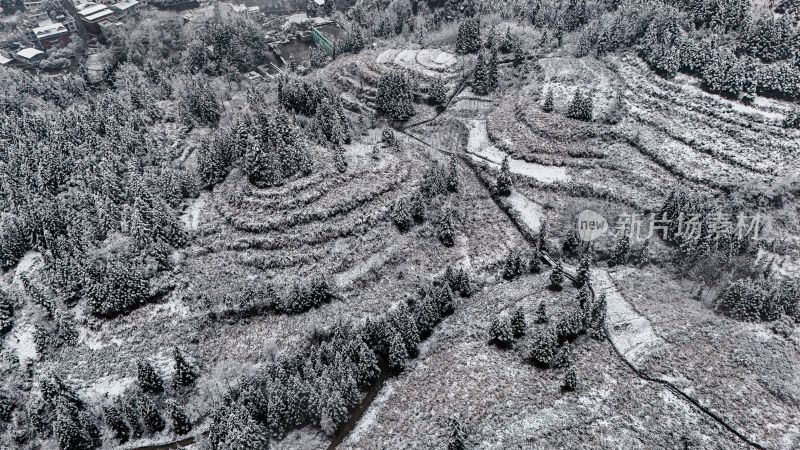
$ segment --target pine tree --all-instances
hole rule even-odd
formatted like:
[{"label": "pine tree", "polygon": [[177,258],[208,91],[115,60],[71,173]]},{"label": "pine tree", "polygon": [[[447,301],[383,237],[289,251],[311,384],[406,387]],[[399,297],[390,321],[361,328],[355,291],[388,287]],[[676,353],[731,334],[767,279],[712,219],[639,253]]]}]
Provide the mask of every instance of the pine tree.
[{"label": "pine tree", "polygon": [[517,278],[525,272],[525,267],[522,255],[518,250],[514,249],[507,255],[503,275],[504,278],[508,280],[512,280]]},{"label": "pine tree", "polygon": [[527,56],[524,46],[520,40],[515,40],[514,45],[514,50],[513,64],[512,62],[514,68],[519,70],[525,63]]},{"label": "pine tree", "polygon": [[104,418],[106,424],[113,434],[113,438],[117,440],[119,444],[124,444],[130,439],[130,429],[126,422],[125,422],[119,409],[113,406],[104,407]]},{"label": "pine tree", "polygon": [[417,224],[422,224],[425,220],[425,202],[424,197],[420,191],[416,191],[412,196],[410,200],[409,210],[412,217]]},{"label": "pine tree", "polygon": [[140,413],[145,427],[152,433],[156,433],[165,429],[165,422],[154,402],[148,398],[142,397],[140,400]]},{"label": "pine tree", "polygon": [[491,87],[490,82],[490,77],[489,68],[484,59],[483,53],[479,53],[478,55],[474,73],[473,90],[475,94],[483,96],[488,95]]},{"label": "pine tree", "polygon": [[459,26],[456,45],[456,52],[461,54],[476,53],[482,46],[480,34],[480,20],[476,17],[470,17],[463,19]]},{"label": "pine tree", "polygon": [[626,264],[628,260],[629,254],[629,247],[630,249],[629,238],[626,236],[624,236],[618,240],[614,248],[611,256],[608,263],[610,267]]},{"label": "pine tree", "polygon": [[407,361],[409,357],[406,345],[399,332],[396,332],[391,335],[389,349],[389,362],[391,369],[397,373],[401,372],[405,369]]},{"label": "pine tree", "polygon": [[383,144],[387,147],[391,148],[397,146],[397,141],[394,132],[388,127],[383,129],[382,134],[381,140]]},{"label": "pine tree", "polygon": [[448,96],[446,85],[444,81],[441,77],[438,77],[433,80],[430,88],[429,95],[430,102],[434,105],[444,105],[447,101],[447,94]]},{"label": "pine tree", "polygon": [[502,53],[506,54],[511,53],[514,49],[515,41],[512,35],[510,27],[507,27],[507,30],[503,39],[500,44],[499,48]]},{"label": "pine tree", "polygon": [[584,286],[589,282],[590,276],[590,262],[588,254],[587,254],[581,259],[575,279],[573,283],[575,287],[580,288]]},{"label": "pine tree", "polygon": [[554,102],[552,90],[548,90],[545,99],[543,106],[543,111],[549,113],[554,111]]},{"label": "pine tree", "polygon": [[489,62],[487,72],[487,83],[489,91],[493,91],[497,89],[499,85],[499,76],[498,57],[497,50],[493,49]]},{"label": "pine tree", "polygon": [[593,113],[593,102],[591,94],[585,94],[580,88],[576,92],[574,97],[568,108],[567,117],[584,121],[591,121]]},{"label": "pine tree", "polygon": [[552,270],[550,277],[550,285],[549,287],[551,290],[560,291],[562,288],[564,277],[563,270],[563,266],[560,258]]},{"label": "pine tree", "polygon": [[549,365],[554,356],[557,343],[554,331],[550,328],[545,328],[536,335],[533,341],[533,345],[530,357],[532,363],[538,367],[546,368]]},{"label": "pine tree", "polygon": [[490,327],[490,341],[502,348],[509,348],[513,347],[514,337],[512,327],[507,316],[498,315],[493,318]]},{"label": "pine tree", "polygon": [[465,269],[461,268],[458,274],[458,287],[457,289],[462,297],[470,297],[472,293],[472,288],[470,280],[469,275]]},{"label": "pine tree", "polygon": [[537,316],[536,323],[539,324],[544,324],[549,322],[549,319],[546,312],[546,306],[543,300],[539,305],[537,311]]},{"label": "pine tree", "polygon": [[567,369],[562,387],[562,390],[566,392],[571,392],[577,390],[577,380],[575,371],[573,366],[569,366]]},{"label": "pine tree", "polygon": [[185,359],[179,349],[176,346],[173,350],[173,357],[175,365],[175,369],[173,379],[173,383],[177,386],[188,386],[193,385],[198,376],[196,371]]},{"label": "pine tree", "polygon": [[580,289],[578,293],[577,298],[581,310],[583,310],[589,302],[591,297],[588,284],[584,284]]},{"label": "pine tree", "polygon": [[526,333],[527,326],[524,312],[520,309],[518,309],[511,315],[511,326],[514,338],[519,338],[525,335]]},{"label": "pine tree", "polygon": [[346,157],[343,147],[339,146],[335,146],[334,151],[334,164],[335,168],[338,172],[342,173],[346,172],[348,167],[348,163]]},{"label": "pine tree", "polygon": [[455,419],[450,419],[448,443],[447,450],[467,450],[468,436],[466,431],[459,421]]},{"label": "pine tree", "polygon": [[509,159],[507,155],[502,162],[501,168],[496,181],[496,190],[498,195],[505,196],[510,196],[513,183],[509,165]]},{"label": "pine tree", "polygon": [[459,187],[459,178],[457,162],[455,157],[451,157],[449,163],[449,169],[446,182],[448,191],[453,192],[457,192]]},{"label": "pine tree", "polygon": [[0,338],[6,333],[10,331],[13,326],[13,310],[11,298],[4,290],[0,290]]},{"label": "pine tree", "polygon": [[414,220],[411,214],[409,200],[402,196],[401,198],[397,199],[392,209],[392,220],[401,232],[406,232],[412,227]]},{"label": "pine tree", "polygon": [[139,385],[143,392],[157,394],[163,392],[163,383],[160,376],[149,362],[145,360],[140,360],[137,364],[137,378]]},{"label": "pine tree", "polygon": [[448,206],[443,209],[440,215],[437,225],[437,235],[442,244],[448,247],[452,247],[455,242],[455,228],[452,209]]},{"label": "pine tree", "polygon": [[168,402],[169,412],[172,424],[172,430],[175,435],[184,435],[189,433],[192,429],[192,425],[191,421],[184,411],[179,407],[175,401]]},{"label": "pine tree", "polygon": [[534,247],[533,253],[530,258],[528,266],[531,273],[539,273],[541,270],[541,253],[538,247]]},{"label": "pine tree", "polygon": [[411,82],[403,71],[392,71],[382,76],[378,83],[378,94],[376,100],[376,106],[392,120],[401,121],[405,121],[412,117],[415,113],[413,105],[413,94]]},{"label": "pine tree", "polygon": [[581,239],[576,226],[575,228],[571,228],[562,246],[562,250],[565,254],[569,256],[573,256],[577,253],[580,248]]}]

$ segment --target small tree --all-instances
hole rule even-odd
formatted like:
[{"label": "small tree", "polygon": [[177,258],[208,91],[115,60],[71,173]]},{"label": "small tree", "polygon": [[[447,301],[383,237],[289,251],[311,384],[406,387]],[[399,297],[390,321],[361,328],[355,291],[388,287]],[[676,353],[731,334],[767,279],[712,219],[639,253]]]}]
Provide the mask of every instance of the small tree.
[{"label": "small tree", "polygon": [[583,310],[589,302],[591,297],[589,289],[588,284],[584,284],[580,289],[578,293],[577,298],[581,310]]},{"label": "small tree", "polygon": [[543,300],[539,305],[537,310],[537,314],[536,323],[539,324],[543,324],[548,323],[549,320],[546,311],[546,306]]},{"label": "small tree", "polygon": [[456,52],[462,54],[475,53],[481,48],[482,44],[480,34],[480,20],[476,17],[470,17],[463,19],[459,26],[456,45]]},{"label": "small tree", "polygon": [[473,80],[473,90],[475,94],[483,96],[488,95],[491,88],[489,70],[490,70],[485,61],[482,53],[480,53],[477,58]]},{"label": "small tree", "polygon": [[544,112],[550,113],[554,111],[554,100],[552,90],[548,90],[544,100],[543,109]]},{"label": "small tree", "polygon": [[525,335],[527,326],[524,312],[520,309],[516,309],[512,315],[510,321],[513,334],[514,338],[519,338]]},{"label": "small tree", "polygon": [[466,450],[467,446],[468,436],[465,430],[458,420],[451,418],[449,426],[449,434],[447,450]]},{"label": "small tree", "polygon": [[192,425],[191,421],[184,411],[179,407],[175,401],[169,401],[168,404],[170,416],[172,423],[172,429],[174,434],[179,435],[184,435],[189,433],[192,429]]},{"label": "small tree", "polygon": [[541,270],[541,253],[538,247],[535,247],[532,255],[529,262],[528,266],[531,273],[539,273]]},{"label": "small tree", "polygon": [[397,373],[401,372],[405,369],[407,361],[409,357],[406,345],[400,333],[399,332],[395,332],[391,335],[389,347],[389,363],[392,370]]},{"label": "small tree", "polygon": [[557,342],[555,333],[552,329],[548,327],[537,334],[534,339],[530,357],[533,364],[542,368],[548,367],[554,356]]},{"label": "small tree", "polygon": [[437,226],[437,234],[439,239],[445,246],[450,247],[454,245],[455,233],[455,229],[452,210],[448,207],[445,207],[440,216]]},{"label": "small tree", "polygon": [[491,342],[502,348],[509,348],[513,347],[514,335],[510,320],[505,316],[500,315],[494,317],[490,326],[490,338]]},{"label": "small tree", "polygon": [[561,260],[559,259],[553,269],[550,276],[550,284],[549,289],[556,291],[560,291],[563,287],[564,274],[563,273],[563,266]]},{"label": "small tree", "polygon": [[392,209],[392,219],[400,232],[407,232],[412,227],[414,220],[411,214],[409,200],[403,197],[397,199]]},{"label": "small tree", "polygon": [[576,92],[574,97],[568,108],[567,117],[584,121],[591,121],[593,112],[593,103],[591,94],[585,94],[580,88]]},{"label": "small tree", "polygon": [[451,157],[449,163],[449,169],[446,182],[447,184],[447,188],[449,192],[457,192],[459,187],[459,178],[458,167],[457,162],[455,157]]},{"label": "small tree", "polygon": [[129,440],[130,434],[130,428],[124,420],[120,411],[115,406],[109,406],[104,409],[104,420],[106,424],[111,431],[114,439],[118,441],[119,444],[123,444]]},{"label": "small tree", "polygon": [[175,368],[173,383],[179,386],[188,386],[193,385],[198,376],[196,371],[185,359],[179,349],[176,346],[173,351],[173,356]]},{"label": "small tree", "polygon": [[589,282],[590,276],[590,263],[588,254],[582,258],[577,271],[576,277],[573,283],[577,288],[581,288]]},{"label": "small tree", "polygon": [[444,105],[447,101],[447,89],[444,80],[440,77],[438,77],[433,80],[429,93],[430,102],[434,105]]},{"label": "small tree", "polygon": [[562,390],[566,392],[571,392],[577,390],[577,380],[575,371],[573,366],[567,367],[567,369],[562,387]]},{"label": "small tree", "polygon": [[507,155],[502,162],[501,168],[496,181],[496,189],[498,194],[502,196],[510,196],[513,183],[511,173],[510,174],[509,158]]},{"label": "small tree", "polygon": [[623,236],[616,243],[611,256],[608,263],[609,267],[627,264],[628,260],[630,248],[629,238],[627,236]]},{"label": "small tree", "polygon": [[385,127],[382,132],[381,140],[384,145],[391,148],[397,146],[397,141],[394,133],[391,128]]},{"label": "small tree", "polygon": [[161,378],[150,363],[145,360],[140,360],[137,364],[137,378],[139,385],[143,392],[151,393],[155,393],[157,394],[163,392],[163,382]]}]

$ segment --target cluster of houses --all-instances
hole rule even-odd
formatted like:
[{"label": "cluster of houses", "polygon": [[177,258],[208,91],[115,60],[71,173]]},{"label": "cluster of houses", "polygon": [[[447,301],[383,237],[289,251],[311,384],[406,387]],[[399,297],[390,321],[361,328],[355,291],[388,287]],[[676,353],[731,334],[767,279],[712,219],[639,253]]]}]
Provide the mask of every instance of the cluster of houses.
[{"label": "cluster of houses", "polygon": [[32,45],[21,49],[10,55],[0,52],[0,66],[16,61],[24,64],[33,65],[45,58],[47,50],[62,48],[70,44],[76,33],[85,33],[84,38],[100,37],[108,27],[118,26],[121,20],[128,16],[136,14],[145,6],[147,0],[100,0],[96,2],[80,0],[75,0],[74,9],[69,13],[52,16],[46,11],[42,0],[25,0],[24,4],[26,8],[25,18],[26,36]]}]

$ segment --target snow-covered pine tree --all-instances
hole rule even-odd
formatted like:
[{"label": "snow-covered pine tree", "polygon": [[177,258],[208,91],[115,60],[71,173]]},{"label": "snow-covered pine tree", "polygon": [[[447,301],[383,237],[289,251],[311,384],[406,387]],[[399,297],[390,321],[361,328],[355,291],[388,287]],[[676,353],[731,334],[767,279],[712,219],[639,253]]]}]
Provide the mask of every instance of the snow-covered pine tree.
[{"label": "snow-covered pine tree", "polygon": [[446,181],[448,192],[457,192],[459,187],[459,175],[457,162],[455,157],[451,157],[449,163],[449,168]]},{"label": "snow-covered pine tree", "polygon": [[546,312],[546,306],[544,302],[545,301],[541,301],[537,309],[537,314],[536,323],[539,324],[544,324],[549,322],[549,319]]},{"label": "snow-covered pine tree", "polygon": [[583,284],[578,293],[577,298],[581,310],[583,310],[589,302],[591,297],[588,284]]},{"label": "snow-covered pine tree", "polygon": [[399,231],[404,232],[408,231],[414,223],[413,217],[411,216],[409,200],[405,197],[401,197],[396,200],[392,208],[392,219]]},{"label": "snow-covered pine tree", "polygon": [[169,400],[168,406],[170,417],[172,424],[172,430],[175,435],[184,435],[189,433],[192,429],[192,425],[191,421],[187,415],[179,405],[173,400]]},{"label": "snow-covered pine tree", "polygon": [[429,92],[429,99],[431,104],[436,105],[444,105],[447,101],[447,97],[448,93],[444,79],[439,76],[432,81],[431,86]]},{"label": "snow-covered pine tree", "polygon": [[563,267],[561,259],[559,259],[554,267],[551,272],[550,277],[550,283],[549,288],[552,290],[558,291],[562,289],[564,278]]},{"label": "snow-covered pine tree", "polygon": [[471,296],[472,292],[472,288],[469,275],[467,271],[463,268],[460,268],[458,274],[458,291],[461,296],[466,298]]},{"label": "snow-covered pine tree", "polygon": [[512,176],[510,172],[509,158],[510,157],[506,156],[503,161],[498,175],[496,181],[496,190],[498,195],[507,197],[511,195],[511,190],[513,185]]},{"label": "snow-covered pine tree", "polygon": [[530,273],[539,273],[541,270],[541,252],[538,247],[534,247],[534,248],[529,260],[528,266]]},{"label": "snow-covered pine tree", "polygon": [[137,380],[142,392],[159,394],[159,393],[163,392],[163,382],[161,377],[147,360],[139,360],[137,363]]},{"label": "snow-covered pine tree", "polygon": [[466,450],[468,443],[468,436],[466,431],[460,422],[455,419],[450,419],[449,428],[449,432],[447,450]]},{"label": "snow-covered pine tree", "polygon": [[551,89],[548,89],[545,98],[543,105],[543,111],[549,113],[554,111],[554,103],[553,94]]},{"label": "snow-covered pine tree", "polygon": [[483,96],[488,95],[490,90],[489,69],[484,59],[483,53],[478,53],[476,64],[474,71],[473,82],[473,90],[475,94]]},{"label": "snow-covered pine tree", "polygon": [[192,386],[198,377],[197,370],[187,362],[180,350],[176,347],[173,348],[173,357],[175,368],[173,379],[173,383],[177,386]]},{"label": "snow-covered pine tree", "polygon": [[581,241],[580,236],[578,232],[577,227],[572,227],[568,233],[567,236],[562,245],[562,250],[564,254],[569,256],[573,256],[577,253],[580,248]]},{"label": "snow-covered pine tree", "polygon": [[395,331],[390,337],[389,352],[389,364],[392,370],[396,373],[402,372],[405,369],[407,361],[409,357],[406,345],[400,333]]},{"label": "snow-covered pine tree", "polygon": [[14,314],[11,298],[4,290],[0,289],[0,338],[6,333],[10,331],[13,326],[13,312]]},{"label": "snow-covered pine tree", "polygon": [[555,353],[557,343],[555,333],[553,329],[548,327],[539,331],[533,340],[533,344],[530,356],[531,361],[535,366],[543,368],[548,367]]},{"label": "snow-covered pine tree", "polygon": [[342,173],[347,172],[348,164],[344,149],[344,148],[338,145],[334,147],[334,167],[338,172]]},{"label": "snow-covered pine tree", "polygon": [[618,239],[615,245],[611,256],[608,263],[610,267],[627,264],[628,260],[630,251],[630,242],[628,236],[623,236],[622,238]]},{"label": "snow-covered pine tree", "polygon": [[456,53],[463,54],[475,53],[480,49],[482,45],[480,33],[480,19],[477,17],[469,17],[462,20],[459,26],[456,45]]},{"label": "snow-covered pine tree", "polygon": [[589,255],[585,254],[581,259],[574,282],[573,283],[576,288],[581,288],[589,282],[590,276],[590,262]]},{"label": "snow-covered pine tree", "polygon": [[591,94],[585,94],[581,88],[577,89],[572,101],[568,108],[567,117],[584,121],[591,121],[593,113],[593,102]]},{"label": "snow-covered pine tree", "polygon": [[112,405],[103,408],[104,421],[106,425],[112,433],[112,437],[120,444],[126,443],[130,437],[130,428],[123,418],[122,414],[118,408]]},{"label": "snow-covered pine tree", "polygon": [[508,26],[506,32],[504,36],[500,43],[499,49],[502,53],[506,54],[511,53],[514,49],[514,45],[515,41],[511,32],[510,26]]},{"label": "snow-covered pine tree", "polygon": [[437,235],[442,244],[448,247],[452,247],[455,242],[455,228],[453,214],[451,207],[446,206],[442,209],[437,225]]},{"label": "snow-covered pine tree", "polygon": [[519,70],[525,63],[527,57],[527,53],[525,49],[524,45],[520,39],[516,39],[514,42],[513,53],[514,51],[513,59],[512,63],[514,68]]},{"label": "snow-covered pine tree", "polygon": [[425,219],[425,200],[423,194],[419,190],[415,191],[410,200],[409,210],[412,217],[417,224],[424,223]]},{"label": "snow-covered pine tree", "polygon": [[381,77],[378,83],[378,94],[376,100],[376,106],[392,120],[401,121],[405,121],[412,117],[415,113],[413,105],[413,91],[411,82],[405,72],[401,71],[391,71]]},{"label": "snow-covered pine tree", "polygon": [[562,391],[571,392],[577,390],[577,377],[574,368],[571,364],[567,369],[562,387]]},{"label": "snow-covered pine tree", "polygon": [[526,334],[527,325],[525,315],[523,309],[516,309],[512,315],[510,321],[511,326],[514,338],[520,338]]},{"label": "snow-covered pine tree", "polygon": [[514,336],[512,327],[508,317],[504,315],[497,315],[492,320],[489,331],[490,335],[490,341],[500,347],[505,348],[509,348],[513,347]]},{"label": "snow-covered pine tree", "polygon": [[487,71],[487,83],[489,91],[493,91],[497,89],[499,85],[499,75],[498,54],[497,49],[493,49],[489,61]]},{"label": "snow-covered pine tree", "polygon": [[150,399],[144,396],[139,399],[140,413],[143,423],[150,433],[157,433],[165,429],[165,422],[155,403]]}]

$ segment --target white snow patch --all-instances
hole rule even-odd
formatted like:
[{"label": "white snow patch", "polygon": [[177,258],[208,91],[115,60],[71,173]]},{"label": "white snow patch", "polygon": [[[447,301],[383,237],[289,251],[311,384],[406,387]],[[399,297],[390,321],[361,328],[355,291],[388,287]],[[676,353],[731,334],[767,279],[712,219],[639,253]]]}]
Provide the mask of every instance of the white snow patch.
[{"label": "white snow patch", "polygon": [[419,72],[429,77],[436,77],[450,73],[457,62],[456,56],[438,49],[423,49],[419,50],[409,49],[387,49],[376,58],[376,63],[387,65],[394,65]]},{"label": "white snow patch", "polygon": [[207,194],[203,193],[198,198],[190,200],[187,208],[181,219],[187,229],[194,231],[198,229],[200,222],[200,215],[207,201]]},{"label": "white snow patch", "polygon": [[603,270],[592,270],[592,283],[598,295],[605,292],[607,303],[607,327],[610,338],[625,358],[635,364],[642,361],[655,350],[666,343],[656,335],[648,319],[637,312],[623,297],[617,289],[608,273]]},{"label": "white snow patch", "polygon": [[529,228],[535,232],[539,231],[541,227],[543,212],[542,207],[525,196],[514,190],[508,200],[512,207],[519,213],[522,220]]},{"label": "white snow patch", "polygon": [[363,435],[369,428],[375,424],[378,413],[383,405],[391,396],[396,391],[393,387],[387,384],[373,401],[369,408],[352,431],[346,440],[349,445],[353,445],[360,440]]},{"label": "white snow patch", "polygon": [[29,361],[37,359],[36,347],[34,341],[34,330],[33,326],[29,324],[19,325],[14,327],[14,331],[12,335],[6,338],[5,342],[8,347],[16,353],[21,366],[23,366]]},{"label": "white snow patch", "polygon": [[[482,162],[488,161],[492,167],[499,168],[507,154],[493,145],[489,139],[485,120],[475,119],[467,121],[469,132],[467,151],[473,155],[473,159]],[[509,168],[512,173],[535,179],[540,182],[549,183],[569,180],[565,167],[547,166],[528,162],[509,157]]]},{"label": "white snow patch", "polygon": [[21,285],[21,275],[30,272],[43,261],[42,256],[39,252],[33,251],[27,251],[17,264],[13,280],[14,283]]},{"label": "white snow patch", "polygon": [[135,377],[115,378],[110,376],[106,376],[100,378],[93,384],[84,390],[84,396],[89,400],[96,400],[104,397],[113,398],[120,395],[130,386],[135,382]]}]

